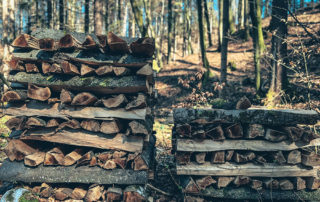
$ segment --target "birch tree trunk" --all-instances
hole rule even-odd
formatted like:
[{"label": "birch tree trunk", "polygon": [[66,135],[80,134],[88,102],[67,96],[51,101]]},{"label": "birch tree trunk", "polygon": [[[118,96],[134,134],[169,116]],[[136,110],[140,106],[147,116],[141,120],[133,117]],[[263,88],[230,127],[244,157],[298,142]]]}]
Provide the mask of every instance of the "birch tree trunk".
[{"label": "birch tree trunk", "polygon": [[102,0],[95,0],[94,3],[94,31],[96,35],[100,35],[102,34],[103,22],[102,17],[103,13],[103,9]]},{"label": "birch tree trunk", "polygon": [[210,27],[211,28],[209,16],[210,16],[209,13],[208,9],[207,0],[204,0],[204,9],[205,17],[207,25],[207,32],[209,44],[209,48],[210,47],[214,44],[212,42],[212,38],[211,34],[212,35],[211,31]]}]

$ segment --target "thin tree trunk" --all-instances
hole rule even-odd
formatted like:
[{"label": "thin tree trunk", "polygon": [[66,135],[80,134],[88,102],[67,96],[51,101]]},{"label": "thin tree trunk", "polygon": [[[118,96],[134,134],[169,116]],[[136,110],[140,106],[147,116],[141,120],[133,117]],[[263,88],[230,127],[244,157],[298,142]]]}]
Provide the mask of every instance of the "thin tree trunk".
[{"label": "thin tree trunk", "polygon": [[39,17],[40,19],[39,5],[39,1],[35,1],[35,24],[38,29],[40,22]]},{"label": "thin tree trunk", "polygon": [[144,26],[143,19],[143,15],[141,11],[142,11],[139,6],[137,0],[130,0],[131,5],[133,14],[135,16],[135,20],[138,26],[142,37],[146,37],[148,33],[146,32],[148,31],[146,26]]},{"label": "thin tree trunk", "polygon": [[47,3],[47,28],[51,28],[52,14],[52,0],[48,0]]},{"label": "thin tree trunk", "polygon": [[218,48],[219,53],[221,50],[223,35],[223,0],[218,0],[219,14],[219,24],[218,31],[219,33]]},{"label": "thin tree trunk", "polygon": [[65,29],[64,24],[64,0],[59,0],[59,26],[60,24],[59,28],[60,30],[64,30]]},{"label": "thin tree trunk", "polygon": [[188,0],[187,11],[187,33],[188,31],[187,36],[188,34],[187,41],[187,48],[188,54],[193,54],[194,51],[193,51],[191,39],[192,32],[191,25],[191,0]]},{"label": "thin tree trunk", "polygon": [[207,26],[207,32],[209,44],[210,47],[213,46],[212,40],[212,36],[210,35],[212,35],[210,27],[211,27],[210,23],[209,14],[207,3],[207,0],[204,0],[204,10]]},{"label": "thin tree trunk", "polygon": [[233,16],[232,6],[232,2],[235,0],[229,0],[229,8],[228,6],[229,10],[229,29],[231,34],[235,33],[236,31],[235,24]]},{"label": "thin tree trunk", "polygon": [[304,6],[304,0],[300,0],[300,8],[303,8]]},{"label": "thin tree trunk", "polygon": [[171,59],[171,52],[172,34],[173,36],[172,29],[173,18],[172,5],[172,0],[168,0],[168,48],[167,52],[168,50],[167,59],[167,63],[169,63]]},{"label": "thin tree trunk", "polygon": [[265,0],[265,12],[264,16],[265,18],[269,16],[269,0]]},{"label": "thin tree trunk", "polygon": [[94,3],[94,31],[96,35],[101,35],[102,33],[103,24],[101,23],[103,23],[102,16],[103,14],[102,13],[103,11],[102,0],[95,0]]},{"label": "thin tree trunk", "polygon": [[121,8],[122,10],[121,4],[122,6],[122,1],[120,0],[118,0],[117,7],[117,29],[118,33],[121,33],[121,27],[123,26],[122,21],[122,15]]},{"label": "thin tree trunk", "polygon": [[244,27],[244,23],[243,19],[244,15],[244,0],[239,0],[238,5],[238,30],[242,29]]},{"label": "thin tree trunk", "polygon": [[222,33],[223,35],[221,49],[221,71],[220,80],[222,83],[226,83],[227,81],[227,61],[228,43],[228,39],[227,35],[229,27],[229,7],[228,9],[229,4],[229,0],[223,0],[222,8],[223,7],[222,13],[223,26]]},{"label": "thin tree trunk", "polygon": [[248,18],[249,14],[248,9],[249,11],[248,6],[248,0],[243,0],[244,2],[244,18],[245,34],[244,38],[247,42],[248,41],[250,36],[249,29],[249,23]]},{"label": "thin tree trunk", "polygon": [[90,2],[89,0],[85,0],[85,16],[84,29],[87,34],[89,31],[89,14]]},{"label": "thin tree trunk", "polygon": [[3,0],[2,3],[2,28],[3,32],[2,33],[3,53],[3,59],[4,61],[8,59],[10,52],[10,46],[9,46],[11,39],[12,41],[15,37],[15,17],[14,13],[15,9],[15,4],[14,0]]},{"label": "thin tree trunk", "polygon": [[106,34],[109,30],[109,20],[108,22],[109,18],[109,0],[105,0],[105,26]]},{"label": "thin tree trunk", "polygon": [[126,36],[127,34],[126,35],[127,31],[127,27],[128,15],[128,6],[126,1],[124,0],[123,5],[124,3],[124,8],[123,19],[122,32],[121,30],[122,36]]}]

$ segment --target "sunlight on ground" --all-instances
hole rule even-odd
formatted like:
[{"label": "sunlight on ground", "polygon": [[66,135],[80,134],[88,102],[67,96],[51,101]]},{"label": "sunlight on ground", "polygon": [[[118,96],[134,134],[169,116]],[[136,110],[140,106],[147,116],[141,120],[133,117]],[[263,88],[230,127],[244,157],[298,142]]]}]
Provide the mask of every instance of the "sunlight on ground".
[{"label": "sunlight on ground", "polygon": [[10,118],[7,116],[3,116],[5,117],[0,118],[0,165],[1,163],[6,157],[5,153],[3,151],[4,147],[6,146],[7,142],[6,138],[9,136],[10,130],[6,127],[5,122]]},{"label": "sunlight on ground", "polygon": [[162,123],[158,120],[155,120],[153,127],[153,130],[156,131],[156,139],[157,137],[156,147],[160,147],[166,149],[171,149],[172,145],[171,140],[171,136],[173,125],[174,124],[170,124]]}]

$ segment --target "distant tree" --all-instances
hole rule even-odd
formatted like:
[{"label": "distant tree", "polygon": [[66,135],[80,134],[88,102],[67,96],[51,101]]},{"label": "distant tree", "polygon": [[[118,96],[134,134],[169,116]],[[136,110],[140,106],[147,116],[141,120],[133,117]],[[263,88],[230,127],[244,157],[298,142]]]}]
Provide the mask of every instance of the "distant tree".
[{"label": "distant tree", "polygon": [[52,0],[47,0],[47,28],[51,28],[52,14]]},{"label": "distant tree", "polygon": [[270,4],[269,0],[265,0],[265,8],[264,17],[268,17],[269,15],[269,5],[270,7],[269,2]]},{"label": "distant tree", "polygon": [[64,14],[64,0],[59,0],[59,29],[61,30],[65,29]]},{"label": "distant tree", "polygon": [[222,83],[226,83],[227,81],[227,61],[228,43],[228,38],[229,22],[229,0],[223,0],[223,5],[222,3],[223,11],[222,19],[223,21],[223,25],[222,36],[223,34],[221,49],[221,67],[220,80]]},{"label": "distant tree", "polygon": [[13,40],[15,37],[15,13],[14,15],[15,7],[15,1],[13,0],[2,0],[2,44],[4,49],[3,50],[3,60],[4,60],[8,59],[10,52],[10,47],[9,45],[12,39]]},{"label": "distant tree", "polygon": [[102,33],[103,24],[101,23],[103,23],[103,19],[102,17],[103,13],[103,9],[102,0],[94,0],[94,31],[96,35],[101,35]]},{"label": "distant tree", "polygon": [[217,49],[220,53],[221,49],[223,36],[223,0],[218,0],[219,20],[218,33],[219,31],[218,47]]},{"label": "distant tree", "polygon": [[210,26],[211,28],[210,21],[209,13],[208,9],[207,0],[202,1],[204,2],[204,11],[206,12],[204,12],[207,25],[207,32],[209,45],[210,47],[213,46],[211,32]]},{"label": "distant tree", "polygon": [[243,0],[244,2],[244,20],[245,34],[244,39],[247,41],[248,40],[250,36],[249,29],[249,22],[248,18],[249,14],[249,9],[248,0]]},{"label": "distant tree", "polygon": [[242,29],[244,26],[244,3],[245,5],[244,0],[239,0],[238,5],[238,30]]},{"label": "distant tree", "polygon": [[139,29],[142,37],[146,37],[148,34],[148,26],[145,26],[144,22],[143,15],[141,7],[141,6],[143,6],[138,4],[138,0],[130,0],[131,5],[132,9],[132,12],[135,18],[135,21],[138,26]]},{"label": "distant tree", "polygon": [[235,23],[234,18],[234,12],[232,10],[232,5],[233,1],[236,1],[234,0],[229,0],[229,7],[228,5],[229,11],[229,30],[231,34],[235,33],[236,31]]},{"label": "distant tree", "polygon": [[84,4],[85,9],[85,13],[84,26],[84,30],[87,34],[89,31],[89,14],[90,2],[89,0],[85,0],[85,6]]},{"label": "distant tree", "polygon": [[168,50],[167,57],[167,63],[169,63],[171,59],[171,52],[172,42],[172,38],[173,32],[172,34],[173,29],[172,31],[173,17],[172,4],[172,0],[168,0],[168,43],[167,41],[168,45],[168,49],[167,52]]},{"label": "distant tree", "polygon": [[300,0],[300,8],[303,8],[304,6],[304,0]]}]

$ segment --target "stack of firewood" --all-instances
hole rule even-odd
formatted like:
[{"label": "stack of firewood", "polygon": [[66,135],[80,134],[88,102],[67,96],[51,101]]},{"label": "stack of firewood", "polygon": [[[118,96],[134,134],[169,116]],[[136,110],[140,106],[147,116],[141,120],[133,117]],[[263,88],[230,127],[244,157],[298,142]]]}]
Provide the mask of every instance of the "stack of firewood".
[{"label": "stack of firewood", "polygon": [[[310,130],[305,126],[317,123],[318,116],[317,112],[310,110],[272,110],[257,108],[251,108],[244,110],[198,109],[185,109],[181,108],[174,111],[173,148],[176,159],[176,170],[185,193],[206,197],[241,199],[252,199],[256,200],[263,199],[276,199],[280,200],[298,198],[304,200],[320,200],[319,188],[320,182],[318,171],[320,167],[320,156],[315,148],[320,145],[320,139],[318,135]],[[187,200],[195,200],[194,196],[188,196]],[[308,191],[314,191],[311,195]]]},{"label": "stack of firewood", "polygon": [[[15,49],[9,65],[11,70],[8,80],[12,86],[2,95],[2,102],[7,103],[1,112],[11,117],[5,124],[12,130],[10,140],[5,150],[9,160],[5,161],[0,169],[0,181],[18,181],[30,183],[48,183],[32,189],[41,193],[45,190],[52,190],[40,195],[46,197],[54,197],[58,200],[73,199],[84,199],[88,201],[106,200],[111,201],[120,199],[125,201],[140,200],[145,197],[143,185],[152,177],[155,139],[153,132],[152,100],[156,93],[154,89],[154,72],[152,68],[152,58],[154,51],[154,43],[152,38],[128,39],[123,39],[111,33],[101,36],[83,34],[41,29],[35,31],[30,35],[24,34],[15,39],[12,44]],[[92,184],[86,189],[75,187],[79,184]],[[55,184],[59,183],[60,187]]]}]

